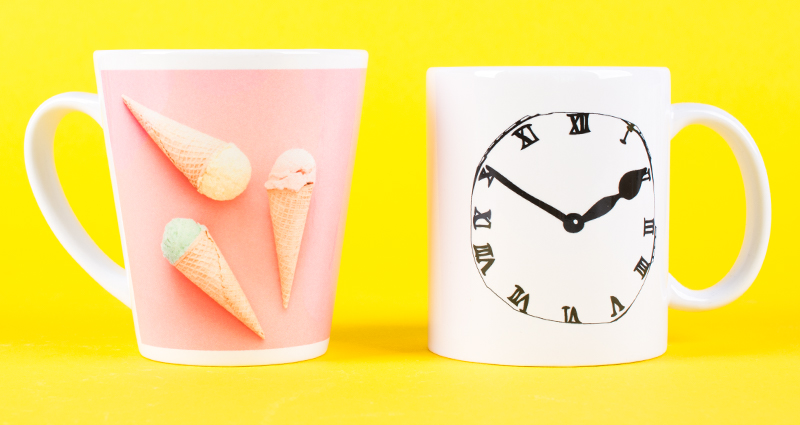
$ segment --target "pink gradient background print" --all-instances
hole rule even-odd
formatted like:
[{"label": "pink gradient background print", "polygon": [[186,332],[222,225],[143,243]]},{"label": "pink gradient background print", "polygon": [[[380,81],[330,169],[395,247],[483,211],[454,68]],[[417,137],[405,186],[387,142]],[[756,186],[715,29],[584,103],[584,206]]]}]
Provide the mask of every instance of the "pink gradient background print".
[{"label": "pink gradient background print", "polygon": [[[290,347],[320,342],[329,337],[365,78],[366,69],[333,69],[329,70],[204,70],[102,71],[104,101],[127,252],[126,266],[132,279],[136,318],[141,342],[155,347],[202,350],[246,350]],[[235,144],[248,156],[253,172],[246,191],[232,201],[214,201],[200,194],[160,150],[123,104],[123,94],[160,114],[219,139]],[[248,298],[266,335],[262,340],[187,279],[162,256],[160,245],[164,226],[174,217],[189,218],[207,226]],[[283,308],[267,191],[262,187],[276,158],[290,148],[303,148],[312,154],[317,163],[317,177],[303,238],[288,310]]]}]

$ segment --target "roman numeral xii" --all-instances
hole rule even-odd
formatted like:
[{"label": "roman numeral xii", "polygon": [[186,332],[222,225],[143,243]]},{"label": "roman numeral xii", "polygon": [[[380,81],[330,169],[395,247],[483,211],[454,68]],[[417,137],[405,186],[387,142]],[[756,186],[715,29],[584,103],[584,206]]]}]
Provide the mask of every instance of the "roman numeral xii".
[{"label": "roman numeral xii", "polygon": [[589,113],[577,113],[575,114],[568,114],[572,124],[572,127],[569,134],[571,135],[584,134],[590,132],[589,125]]}]

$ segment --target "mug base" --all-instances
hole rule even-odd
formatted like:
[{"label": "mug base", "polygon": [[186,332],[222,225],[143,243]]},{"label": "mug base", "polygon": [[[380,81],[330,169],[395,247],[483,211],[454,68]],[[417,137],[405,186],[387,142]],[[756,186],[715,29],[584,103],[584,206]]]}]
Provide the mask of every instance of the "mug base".
[{"label": "mug base", "polygon": [[633,363],[652,359],[662,356],[666,351],[666,346],[662,349],[648,354],[632,355],[624,355],[613,358],[605,358],[601,359],[597,358],[573,359],[569,361],[553,358],[549,359],[541,358],[520,359],[484,358],[478,355],[463,355],[452,353],[446,353],[440,350],[436,350],[430,346],[427,348],[434,354],[450,359],[468,362],[494,365],[507,366],[544,367],[572,367],[595,366],[601,366]]},{"label": "mug base", "polygon": [[139,343],[139,350],[142,356],[151,360],[167,363],[184,365],[207,366],[251,366],[281,364],[303,361],[321,356],[327,351],[329,339],[318,342],[300,346],[270,349],[256,350],[214,351],[175,349],[151,346]]}]

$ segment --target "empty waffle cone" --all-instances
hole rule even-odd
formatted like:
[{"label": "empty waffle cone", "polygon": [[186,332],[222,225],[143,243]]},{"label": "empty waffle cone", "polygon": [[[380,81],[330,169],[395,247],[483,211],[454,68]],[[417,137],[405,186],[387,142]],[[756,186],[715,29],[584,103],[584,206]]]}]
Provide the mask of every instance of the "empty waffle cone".
[{"label": "empty waffle cone", "polygon": [[242,193],[249,182],[252,170],[248,159],[244,153],[233,144],[220,140],[168,118],[122,95],[123,102],[152,139],[170,160],[188,179],[199,192],[215,200],[230,200]]},{"label": "empty waffle cone", "polygon": [[308,214],[314,183],[305,184],[299,191],[288,189],[268,189],[270,212],[278,261],[281,289],[282,301],[284,308],[288,308],[289,301],[306,220]]},{"label": "empty waffle cone", "polygon": [[186,250],[184,254],[174,263],[175,267],[191,281],[261,338],[264,339],[264,333],[249,302],[217,245],[210,235],[207,229],[205,227]]}]

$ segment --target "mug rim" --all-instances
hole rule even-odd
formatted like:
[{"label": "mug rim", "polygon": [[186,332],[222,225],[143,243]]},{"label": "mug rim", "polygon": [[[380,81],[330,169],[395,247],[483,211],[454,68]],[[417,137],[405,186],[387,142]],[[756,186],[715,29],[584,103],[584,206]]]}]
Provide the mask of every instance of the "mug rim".
[{"label": "mug rim", "polygon": [[197,70],[272,69],[350,69],[367,67],[368,55],[367,50],[347,49],[132,49],[130,50],[96,50],[93,55],[96,70]]},{"label": "mug rim", "polygon": [[490,65],[484,66],[478,65],[476,66],[443,66],[429,67],[427,71],[434,70],[521,70],[557,70],[561,69],[566,70],[585,70],[608,69],[643,70],[670,70],[665,66],[657,66],[653,67],[643,66],[575,66],[568,65],[566,66],[556,65],[552,66],[530,65]]},{"label": "mug rim", "polygon": [[481,79],[487,78],[492,79],[503,73],[510,75],[536,75],[540,76],[557,75],[561,78],[580,78],[589,77],[600,80],[624,77],[632,77],[636,76],[654,81],[671,81],[671,71],[666,67],[606,66],[466,66],[464,67],[429,67],[426,74],[429,83],[437,78],[446,78],[457,75]]}]

